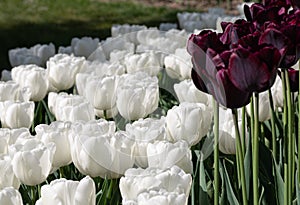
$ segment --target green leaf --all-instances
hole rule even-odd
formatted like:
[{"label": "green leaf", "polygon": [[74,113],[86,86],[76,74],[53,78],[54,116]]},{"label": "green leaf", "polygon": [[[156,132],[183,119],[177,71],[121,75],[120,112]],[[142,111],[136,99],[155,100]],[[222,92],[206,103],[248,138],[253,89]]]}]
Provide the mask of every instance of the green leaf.
[{"label": "green leaf", "polygon": [[296,180],[296,191],[297,201],[297,205],[300,205],[300,188],[299,190],[300,186],[299,188],[298,176],[297,178],[298,174],[298,169],[296,172],[296,178],[295,176]]},{"label": "green leaf", "polygon": [[226,193],[228,201],[230,205],[239,205],[239,203],[236,197],[232,188],[231,183],[226,169],[225,162],[223,167],[222,163],[221,162],[220,165],[221,176],[222,175],[223,175],[222,180],[223,181],[225,182],[226,189]]},{"label": "green leaf", "polygon": [[251,158],[251,143],[250,136],[248,136],[246,154],[245,153],[244,164],[245,176],[246,188],[247,194],[247,198],[249,201],[250,183],[252,173],[251,164],[252,159]]},{"label": "green leaf", "polygon": [[284,204],[284,183],[282,177],[280,173],[279,164],[278,166],[273,156],[273,165],[275,181],[275,186],[277,197],[277,203],[280,204]]}]

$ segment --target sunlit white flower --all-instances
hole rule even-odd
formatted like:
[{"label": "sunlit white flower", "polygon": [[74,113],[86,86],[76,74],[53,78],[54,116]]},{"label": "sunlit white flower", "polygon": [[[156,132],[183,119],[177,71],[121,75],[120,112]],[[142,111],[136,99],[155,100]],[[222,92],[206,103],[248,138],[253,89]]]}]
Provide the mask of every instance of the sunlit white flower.
[{"label": "sunlit white flower", "polygon": [[23,138],[25,136],[31,135],[28,128],[24,128],[25,127],[21,128],[14,129],[4,128],[0,128],[0,138],[7,140],[7,144],[10,145],[14,144],[17,140],[19,138]]},{"label": "sunlit white flower", "polygon": [[113,25],[111,28],[111,33],[112,37],[122,36],[125,37],[128,41],[133,43],[136,45],[138,44],[137,35],[137,33],[138,31],[147,29],[148,28],[144,25],[134,25],[125,24],[121,25]]},{"label": "sunlit white flower", "polygon": [[165,67],[168,75],[172,78],[182,80],[191,78],[191,71],[192,67],[191,58],[189,54],[187,52],[185,48],[178,48],[177,50],[176,48],[175,54],[169,55],[165,57],[164,62]]},{"label": "sunlit white flower", "polygon": [[211,96],[203,92],[196,88],[196,87],[191,79],[187,79],[180,82],[181,83],[174,84],[174,89],[176,94],[178,98],[180,103],[185,102],[198,103],[202,103],[207,105],[210,106],[212,101]]},{"label": "sunlit white flower", "polygon": [[47,63],[47,70],[50,86],[57,90],[66,90],[70,88],[74,85],[76,75],[81,69],[85,60],[84,57],[76,57],[65,54],[56,54],[55,56],[51,57]]},{"label": "sunlit white flower", "polygon": [[50,110],[55,116],[57,121],[69,121],[73,122],[79,120],[88,121],[94,119],[95,119],[95,114],[94,110],[92,106],[83,96],[75,95],[64,93],[59,93],[59,94],[52,92],[50,92],[48,96],[48,105]]},{"label": "sunlit white flower", "polygon": [[201,103],[194,103],[183,102],[179,106],[175,106],[167,112],[166,120],[166,124],[167,136],[170,141],[174,142],[184,140],[191,146],[196,144],[209,132],[212,121],[212,117],[213,113],[211,108]]},{"label": "sunlit white flower", "polygon": [[135,164],[140,167],[144,168],[148,166],[147,149],[148,144],[151,143],[155,142],[157,140],[164,140],[165,138],[165,128],[164,126],[165,122],[165,118],[163,117],[160,119],[147,118],[145,119],[140,119],[136,121],[131,124],[126,124],[126,131],[129,135],[130,139],[134,142],[134,149],[133,154],[135,158]]},{"label": "sunlit white flower", "polygon": [[23,205],[22,197],[18,190],[13,188],[14,187],[7,187],[1,190],[0,191],[0,204],[11,205]]},{"label": "sunlit white flower", "polygon": [[107,60],[109,60],[110,53],[115,50],[125,50],[133,53],[135,50],[135,45],[132,43],[127,41],[127,39],[123,37],[109,37],[111,38],[107,38],[105,41],[101,42],[100,51],[99,48],[96,50],[96,53],[98,49],[100,52],[101,48]]},{"label": "sunlit white flower", "polygon": [[34,117],[34,106],[35,108],[34,102],[28,101],[30,102],[18,102],[7,101],[3,102],[0,102],[0,107],[1,121],[2,127],[7,128],[19,128],[24,127],[29,128],[31,125],[33,121]]},{"label": "sunlit white flower", "polygon": [[19,179],[16,177],[13,171],[12,164],[12,160],[10,156],[9,155],[1,154],[0,155],[0,190],[6,187],[14,187],[15,189],[19,189],[20,183]]},{"label": "sunlit white flower", "polygon": [[35,101],[39,101],[43,99],[46,95],[47,94],[49,85],[48,80],[47,74],[45,69],[40,67],[36,65],[30,64],[32,65],[23,65],[16,67],[15,66],[12,70],[12,79],[16,82],[22,87],[20,88],[28,88],[29,90],[30,96],[30,100]]},{"label": "sunlit white flower", "polygon": [[29,101],[30,96],[30,92],[28,88],[24,88],[22,89],[17,83],[13,81],[9,81],[5,82],[4,81],[0,81],[0,102],[11,100],[9,101]]},{"label": "sunlit white flower", "polygon": [[127,202],[141,200],[142,202],[142,199],[138,199],[140,195],[144,193],[163,192],[175,193],[179,195],[183,194],[185,197],[185,201],[187,201],[189,194],[192,182],[192,178],[190,174],[186,174],[183,170],[176,166],[173,166],[168,169],[164,170],[153,168],[142,169],[140,168],[135,169],[133,168],[126,171],[124,176],[120,180],[120,185],[119,183],[120,190],[123,200],[122,202],[126,204]]},{"label": "sunlit white flower", "polygon": [[95,205],[96,202],[95,187],[94,181],[88,176],[79,181],[67,180],[63,178],[54,180],[49,184],[42,186],[41,191],[41,197],[36,203],[36,205],[52,205],[56,204],[73,205]]},{"label": "sunlit white flower", "polygon": [[120,85],[117,92],[117,107],[121,115],[126,119],[130,120],[134,120],[145,117],[156,110],[158,106],[159,94],[158,80],[157,77],[150,77],[147,73],[137,72],[139,73],[124,75],[123,81]]},{"label": "sunlit white flower", "polygon": [[47,144],[51,142],[55,143],[56,147],[56,150],[53,159],[52,165],[54,169],[57,168],[68,165],[72,162],[71,156],[70,145],[68,137],[71,127],[71,123],[69,122],[65,122],[55,121],[50,124],[51,125],[41,124],[36,126],[35,129],[37,136],[43,143]]},{"label": "sunlit white flower", "polygon": [[[125,73],[125,66],[121,64],[118,62],[110,62],[92,61],[85,61],[84,65],[81,71],[81,73],[88,73],[91,74],[99,76],[106,76],[121,75]],[[78,74],[77,75],[81,74],[80,73]],[[77,84],[77,79],[76,82]]]},{"label": "sunlit white flower", "polygon": [[18,179],[24,184],[32,186],[39,184],[46,180],[49,174],[52,167],[52,162],[55,151],[55,144],[51,143],[45,144],[33,137],[26,140],[20,141],[9,147],[9,153],[12,158],[12,163],[13,171]]},{"label": "sunlit white flower", "polygon": [[147,149],[148,163],[149,167],[153,167],[161,169],[167,169],[175,165],[176,165],[188,173],[192,173],[193,169],[193,167],[191,159],[191,151],[188,145],[185,141],[178,141],[175,143],[171,143],[167,141],[156,141],[156,142],[148,144]]},{"label": "sunlit white flower", "polygon": [[99,39],[98,38],[94,38],[94,39],[90,37],[84,37],[80,38],[73,38],[71,41],[71,47],[73,52],[75,56],[83,56],[86,58],[88,58],[97,48],[99,43]]},{"label": "sunlit white flower", "polygon": [[132,143],[126,133],[122,131],[114,132],[115,128],[115,123],[103,120],[93,121],[85,123],[78,122],[73,125],[72,133],[69,136],[71,145],[71,154],[74,164],[81,173],[87,175],[94,177],[99,176],[103,178],[119,178],[127,169],[132,167],[134,163],[134,159],[131,155],[132,149]]}]

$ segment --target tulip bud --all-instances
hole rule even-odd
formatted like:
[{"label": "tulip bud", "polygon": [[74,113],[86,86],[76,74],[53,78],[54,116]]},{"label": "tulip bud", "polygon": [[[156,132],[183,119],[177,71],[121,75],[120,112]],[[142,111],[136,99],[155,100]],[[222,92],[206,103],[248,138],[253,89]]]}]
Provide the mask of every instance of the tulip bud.
[{"label": "tulip bud", "polygon": [[62,204],[83,205],[81,204],[90,205],[95,205],[96,199],[95,191],[96,193],[94,181],[88,176],[79,181],[67,180],[63,178],[54,180],[48,185],[43,185],[41,189],[41,197],[36,203],[36,205],[58,204]]},{"label": "tulip bud", "polygon": [[174,142],[184,140],[191,146],[196,144],[209,132],[212,120],[212,109],[200,103],[191,103],[183,102],[179,106],[175,106],[167,112],[166,120],[166,124],[167,136],[170,141]]},{"label": "tulip bud", "polygon": [[124,75],[123,78],[123,82],[121,83],[117,92],[117,107],[120,113],[125,119],[132,120],[136,120],[140,118],[143,118],[150,114],[156,110],[158,106],[159,94],[158,79],[155,77],[150,77],[147,73],[137,72],[139,73]]},{"label": "tulip bud", "polygon": [[34,106],[35,106],[33,102],[18,102],[6,101],[4,102],[0,102],[0,110],[2,127],[9,128],[19,128],[23,127],[28,128],[30,127],[33,121],[34,115]]},{"label": "tulip bud", "polygon": [[76,75],[81,69],[85,60],[84,57],[77,57],[71,56],[64,54],[57,54],[49,59],[49,61],[47,61],[47,70],[50,86],[57,90],[66,90],[71,88],[74,84]]},{"label": "tulip bud", "polygon": [[23,205],[22,197],[18,190],[13,188],[14,187],[7,187],[1,190],[0,191],[0,204],[11,205]]},{"label": "tulip bud", "polygon": [[48,85],[49,87],[48,78],[46,74],[46,70],[43,68],[39,67],[35,65],[20,65],[22,66],[14,67],[12,70],[12,79],[16,82],[22,87],[20,88],[26,88],[26,86],[29,90],[30,96],[30,100],[35,101],[39,101],[43,99],[46,95],[48,91]]}]

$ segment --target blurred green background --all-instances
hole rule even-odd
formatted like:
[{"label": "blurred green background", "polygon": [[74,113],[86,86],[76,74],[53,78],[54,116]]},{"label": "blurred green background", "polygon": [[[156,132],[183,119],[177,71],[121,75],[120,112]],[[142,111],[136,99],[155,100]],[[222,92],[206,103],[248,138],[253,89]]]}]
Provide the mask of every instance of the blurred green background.
[{"label": "blurred green background", "polygon": [[81,37],[86,36],[97,37],[103,40],[110,35],[110,29],[113,24],[122,24],[126,23],[133,24],[144,24],[148,26],[158,26],[162,22],[177,22],[176,13],[183,10],[182,8],[173,8],[162,5],[153,6],[150,1],[146,2],[128,1],[116,0],[118,1],[92,0],[0,0],[0,37],[1,41],[0,52],[0,69],[8,69],[11,67],[8,60],[8,50],[19,47],[30,47],[38,43],[43,44],[53,42],[58,50],[59,46],[69,46],[73,37]]}]

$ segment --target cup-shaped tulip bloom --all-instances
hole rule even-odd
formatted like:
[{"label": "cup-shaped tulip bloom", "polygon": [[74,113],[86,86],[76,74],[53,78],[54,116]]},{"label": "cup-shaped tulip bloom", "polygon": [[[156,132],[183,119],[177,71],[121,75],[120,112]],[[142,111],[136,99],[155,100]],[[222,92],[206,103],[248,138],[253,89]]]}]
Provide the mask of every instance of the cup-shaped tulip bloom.
[{"label": "cup-shaped tulip bloom", "polygon": [[69,89],[74,85],[75,81],[76,74],[80,71],[84,63],[85,59],[84,57],[76,57],[65,54],[56,54],[56,55],[50,58],[47,62],[47,70],[50,87],[52,87],[57,90],[65,90]]},{"label": "cup-shaped tulip bloom", "polygon": [[[259,121],[262,122],[266,121],[270,119],[271,119],[271,108],[269,99],[269,95],[268,91],[264,91],[266,92],[259,93],[259,107],[258,105],[259,111]],[[251,111],[251,107],[250,104],[246,106],[247,113],[250,115]]]},{"label": "cup-shaped tulip bloom", "polygon": [[14,187],[15,189],[19,189],[20,183],[19,179],[16,177],[13,171],[12,164],[12,160],[10,156],[9,155],[1,154],[0,155],[0,179],[1,177],[0,184],[0,190],[4,188],[5,187]]},{"label": "cup-shaped tulip bloom", "polygon": [[29,101],[30,95],[29,89],[25,88],[23,89],[14,81],[8,81],[6,82],[0,81],[0,102],[11,100],[9,101]]},{"label": "cup-shaped tulip bloom", "polygon": [[53,180],[50,184],[41,186],[41,197],[36,203],[36,205],[48,205],[54,204],[77,205],[83,205],[81,204],[90,205],[94,205],[96,200],[95,189],[95,185],[93,180],[88,176],[79,181],[66,180],[64,178]]},{"label": "cup-shaped tulip bloom", "polygon": [[191,70],[192,68],[191,59],[189,55],[186,51],[186,49],[180,48],[179,48],[175,50],[175,54],[169,55],[164,58],[164,63],[166,70],[167,74],[172,78],[181,80],[188,79],[191,77]]},{"label": "cup-shaped tulip bloom", "polygon": [[160,63],[160,61],[159,56],[153,51],[149,51],[151,52],[147,52],[140,54],[127,55],[124,60],[124,62],[126,66],[127,73],[134,73],[140,71],[145,72],[152,76],[156,76],[158,74],[162,67]]},{"label": "cup-shaped tulip bloom", "polygon": [[126,133],[121,131],[114,133],[115,126],[114,123],[108,122],[104,120],[100,121],[93,121],[85,123],[77,122],[72,129],[72,132],[69,136],[70,144],[72,144],[71,151],[72,160],[77,168],[82,174],[89,175],[93,177],[99,176],[103,178],[119,178],[127,169],[132,167],[134,163],[134,159],[131,155],[132,151],[132,143]]},{"label": "cup-shaped tulip bloom", "polygon": [[36,126],[35,129],[37,136],[43,143],[47,144],[51,142],[55,143],[56,147],[55,153],[53,159],[52,165],[53,169],[55,169],[70,164],[72,161],[69,141],[68,136],[71,129],[71,123],[69,122],[53,121],[50,125],[42,124]]},{"label": "cup-shaped tulip bloom", "polygon": [[15,66],[12,70],[12,79],[16,82],[22,87],[20,88],[26,88],[26,86],[29,90],[30,96],[30,100],[35,101],[39,101],[43,99],[46,95],[48,92],[48,88],[49,84],[48,82],[48,78],[46,74],[46,70],[43,68],[36,65],[23,65],[16,67]]},{"label": "cup-shaped tulip bloom", "polygon": [[165,117],[162,117],[159,119],[148,118],[144,119],[140,119],[136,121],[131,124],[126,124],[126,132],[128,133],[129,137],[134,143],[134,147],[133,154],[135,158],[135,164],[140,167],[144,168],[148,166],[147,149],[148,144],[154,142],[158,140],[164,140],[166,135],[165,128]]},{"label": "cup-shaped tulip bloom", "polygon": [[23,205],[23,202],[22,197],[18,190],[12,187],[7,187],[1,190],[0,191],[0,204],[11,205]]},{"label": "cup-shaped tulip bloom", "polygon": [[119,62],[109,62],[107,61],[103,62],[95,60],[96,61],[85,61],[85,62],[80,72],[76,76],[76,84],[78,83],[77,80],[78,82],[77,76],[82,73],[86,73],[98,76],[108,76],[121,75],[125,73],[125,65],[122,65],[124,64],[118,61]]},{"label": "cup-shaped tulip bloom", "polygon": [[29,128],[32,124],[34,117],[34,106],[35,108],[34,102],[31,101],[27,102],[18,102],[7,101],[3,102],[0,102],[0,111],[2,127],[7,128],[20,128],[22,127]]},{"label": "cup-shaped tulip bloom", "polygon": [[192,178],[190,174],[186,174],[183,170],[176,166],[173,166],[168,169],[158,169],[150,167],[146,169],[137,168],[137,169],[133,168],[126,170],[124,177],[121,178],[119,185],[121,194],[123,199],[123,203],[133,200],[137,200],[138,196],[143,193],[153,191],[157,191],[164,190],[167,192],[174,192],[178,194],[178,195],[183,194],[185,195],[186,199],[188,198],[192,182]]},{"label": "cup-shaped tulip bloom", "polygon": [[32,137],[26,140],[23,140],[9,147],[9,153],[12,158],[12,163],[13,171],[18,179],[24,184],[32,186],[39,184],[46,180],[49,174],[52,167],[52,162],[55,151],[55,144],[51,143],[45,144],[38,140]]},{"label": "cup-shaped tulip bloom", "polygon": [[109,110],[115,107],[116,105],[116,97],[117,93],[116,93],[118,85],[119,80],[119,76],[102,76],[104,77],[98,76],[88,75],[85,79],[80,82],[84,84],[83,85],[79,85],[80,79],[84,79],[79,75],[87,75],[85,74],[78,74],[76,78],[79,80],[79,81],[75,82],[83,96],[85,96],[90,103],[95,109],[100,110]]},{"label": "cup-shaped tulip bloom", "polygon": [[116,117],[118,113],[118,110],[116,106],[113,107],[113,108],[106,110],[102,110],[94,109],[95,113],[96,116],[100,118],[110,119]]},{"label": "cup-shaped tulip bloom", "polygon": [[18,66],[20,65],[35,64],[39,66],[44,66],[46,62],[49,58],[55,54],[55,47],[51,42],[49,45],[45,44],[44,45],[38,44],[28,49],[29,48],[18,48],[9,50],[9,60],[12,67]]},{"label": "cup-shaped tulip bloom", "polygon": [[187,142],[183,141],[178,141],[175,143],[171,143],[167,141],[156,141],[156,142],[148,144],[147,149],[148,163],[149,167],[153,167],[161,169],[167,169],[175,165],[176,165],[188,173],[192,173],[193,169],[193,165],[191,159],[191,151]]},{"label": "cup-shaped tulip bloom", "polygon": [[133,201],[124,202],[121,204],[128,205],[151,205],[155,204],[164,205],[172,205],[176,204],[181,205],[187,205],[188,201],[188,196],[182,193],[183,194],[179,194],[175,192],[167,192],[164,190],[156,191],[152,190],[148,192],[144,192],[138,195],[137,199]]},{"label": "cup-shaped tulip bloom", "polygon": [[87,121],[95,119],[95,114],[94,110],[92,106],[83,96],[75,95],[64,93],[63,92],[58,94],[53,92],[50,92],[48,96],[48,105],[50,110],[55,116],[58,122],[59,121],[69,121],[73,122],[79,120]]},{"label": "cup-shaped tulip bloom", "polygon": [[174,142],[182,140],[186,141],[191,147],[196,144],[209,132],[212,120],[213,113],[211,108],[201,103],[193,103],[183,102],[178,106],[174,106],[172,109],[168,110],[166,118],[166,123],[167,137],[169,141]]},{"label": "cup-shaped tulip bloom", "polygon": [[180,82],[181,83],[174,84],[174,89],[177,97],[180,103],[186,102],[195,103],[202,103],[208,105],[206,106],[211,106],[212,103],[211,96],[197,89],[192,80],[191,79],[187,79]]},{"label": "cup-shaped tulip bloom", "polygon": [[98,38],[94,38],[94,39],[90,37],[85,37],[81,38],[73,38],[71,41],[71,47],[73,52],[75,56],[83,56],[86,58],[88,58],[97,48],[99,43],[99,39]]},{"label": "cup-shaped tulip bloom", "polygon": [[147,73],[139,72],[138,73],[125,75],[122,77],[124,78],[120,84],[117,93],[117,107],[122,117],[129,120],[136,120],[140,118],[143,118],[155,111],[158,107],[159,93],[158,81],[157,77],[150,77]]},{"label": "cup-shaped tulip bloom", "polygon": [[17,139],[26,135],[30,135],[29,129],[24,127],[22,128],[13,129],[5,128],[0,128],[0,138],[6,139],[8,144],[9,145],[10,145],[14,144],[17,140]]}]

